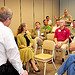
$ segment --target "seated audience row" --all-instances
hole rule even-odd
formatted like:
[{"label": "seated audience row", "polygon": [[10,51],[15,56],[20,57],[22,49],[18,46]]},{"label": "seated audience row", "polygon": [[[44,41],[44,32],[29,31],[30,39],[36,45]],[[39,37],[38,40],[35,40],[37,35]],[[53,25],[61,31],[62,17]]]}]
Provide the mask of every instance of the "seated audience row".
[{"label": "seated audience row", "polygon": [[[27,30],[27,25],[24,23],[23,23],[19,26],[17,35],[17,39],[18,49],[17,46],[14,40],[14,37],[11,30],[8,27],[10,24],[12,16],[12,11],[10,9],[3,7],[0,9],[0,28],[4,28],[2,29],[4,30],[0,29],[1,34],[0,32],[0,49],[1,47],[0,51],[1,51],[0,57],[1,55],[0,59],[1,63],[0,61],[0,71],[1,69],[0,75],[16,75],[14,74],[19,75],[19,74],[22,75],[28,75],[27,70],[28,72],[28,64],[30,63],[32,66],[35,72],[39,72],[40,71],[36,66],[34,62],[34,51],[32,47],[33,45],[32,38],[34,38],[36,43],[36,44],[41,45],[42,45],[43,41],[44,40],[45,40],[48,33],[51,33],[52,27],[51,28],[52,23],[50,19],[49,21],[49,16],[47,16],[45,20],[43,22],[44,24],[42,28],[41,29],[41,25],[40,22],[36,22],[36,24],[35,22],[36,28],[32,30],[31,37],[28,31]],[[60,20],[60,25],[59,23],[60,27],[56,29],[55,30],[55,37],[54,35],[55,41],[55,45],[56,43],[55,47],[58,48],[60,48],[62,52],[62,64],[63,62],[65,63],[61,66],[60,68],[57,72],[56,74],[59,75],[59,74],[63,74],[66,70],[67,68],[68,70],[68,75],[74,75],[75,73],[75,68],[74,70],[75,62],[75,55],[69,55],[69,56],[66,60],[65,62],[64,61],[65,57],[65,53],[67,48],[68,50],[68,44],[67,44],[69,41],[70,36],[70,32],[68,28],[65,27],[65,21],[67,26],[71,23],[71,16],[68,15],[68,11],[66,9],[64,12],[65,15],[60,18],[65,20]],[[74,50],[75,49],[74,45],[69,48],[72,50]],[[23,64],[24,68],[26,65],[26,70],[23,70],[22,65]],[[12,70],[8,73],[7,69],[8,71],[9,69],[13,69],[13,72]],[[8,64],[7,60],[11,63],[12,64]],[[71,48],[74,47],[74,49]],[[75,28],[74,25],[73,27]],[[18,50],[19,47],[19,52]],[[20,56],[19,54],[20,51]],[[7,65],[8,67],[5,66]],[[11,65],[10,67],[8,66]],[[21,62],[20,60],[21,58]],[[72,72],[71,70],[72,68]],[[57,25],[58,27],[58,24]],[[73,35],[74,37],[74,34]]]},{"label": "seated audience row", "polygon": [[[33,67],[37,73],[38,72],[40,71],[36,66],[33,61],[34,61],[34,50],[33,52],[31,41],[32,43],[32,38],[34,39],[35,40],[35,44],[37,44],[36,47],[36,51],[38,46],[42,46],[43,42],[43,40],[46,40],[46,37],[48,33],[55,33],[55,37],[54,35],[55,41],[55,47],[56,49],[54,50],[59,49],[62,51],[62,63],[63,65],[63,61],[64,63],[70,59],[68,57],[67,59],[65,62],[64,61],[65,59],[66,50],[70,49],[69,48],[68,41],[69,43],[70,34],[70,30],[67,28],[65,27],[70,26],[71,22],[72,22],[71,17],[72,16],[68,15],[68,12],[65,8],[64,12],[64,16],[63,16],[59,19],[62,19],[60,21],[56,18],[57,19],[56,22],[57,26],[56,27],[52,27],[51,28],[52,24],[51,20],[49,20],[49,16],[48,15],[44,21],[43,19],[44,26],[43,24],[42,28],[40,22],[36,22],[35,24],[35,28],[32,30],[31,35],[31,36],[29,35],[30,34],[25,31],[27,31],[26,26],[25,24],[20,25],[20,26],[24,25],[24,27],[20,28],[19,26],[18,32],[21,32],[19,33],[18,33],[17,40],[20,53],[21,59],[21,60],[24,66],[26,63],[26,68],[28,71],[28,65],[29,61],[33,66]],[[59,71],[58,69],[57,73],[60,74],[58,73],[62,70]],[[20,48],[21,46],[19,45],[22,45],[22,48]],[[31,37],[32,35],[32,37],[31,39]],[[23,30],[20,30],[21,29]]]}]

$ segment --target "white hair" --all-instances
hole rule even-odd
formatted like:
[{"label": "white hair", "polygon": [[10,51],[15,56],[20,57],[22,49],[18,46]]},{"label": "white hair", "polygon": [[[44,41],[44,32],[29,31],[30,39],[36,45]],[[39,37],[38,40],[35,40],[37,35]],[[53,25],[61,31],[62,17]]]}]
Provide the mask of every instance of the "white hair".
[{"label": "white hair", "polygon": [[61,19],[60,22],[62,21],[64,24],[65,26],[65,20]]}]

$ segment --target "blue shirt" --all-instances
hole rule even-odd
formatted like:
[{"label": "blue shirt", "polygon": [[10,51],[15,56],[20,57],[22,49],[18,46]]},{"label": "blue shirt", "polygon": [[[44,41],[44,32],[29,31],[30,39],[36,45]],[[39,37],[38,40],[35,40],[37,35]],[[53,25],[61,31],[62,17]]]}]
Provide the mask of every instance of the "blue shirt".
[{"label": "blue shirt", "polygon": [[40,29],[37,29],[38,36],[40,36]]}]

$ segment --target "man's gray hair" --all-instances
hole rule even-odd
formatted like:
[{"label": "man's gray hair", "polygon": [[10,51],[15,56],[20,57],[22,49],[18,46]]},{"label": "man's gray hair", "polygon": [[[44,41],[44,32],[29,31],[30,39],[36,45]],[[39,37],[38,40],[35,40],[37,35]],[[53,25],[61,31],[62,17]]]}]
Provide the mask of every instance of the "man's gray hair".
[{"label": "man's gray hair", "polygon": [[0,21],[2,22],[6,21],[7,18],[11,19],[12,18],[13,12],[12,13],[11,9],[5,7],[1,7],[0,10]]}]

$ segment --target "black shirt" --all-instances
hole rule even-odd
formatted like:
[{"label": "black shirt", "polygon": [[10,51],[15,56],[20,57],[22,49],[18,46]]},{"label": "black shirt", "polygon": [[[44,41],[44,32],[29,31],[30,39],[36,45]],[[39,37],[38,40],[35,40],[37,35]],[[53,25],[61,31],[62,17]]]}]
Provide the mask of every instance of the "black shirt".
[{"label": "black shirt", "polygon": [[27,34],[24,35],[24,36],[26,40],[27,44],[28,47],[30,43],[30,41],[27,36]]}]

